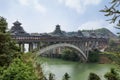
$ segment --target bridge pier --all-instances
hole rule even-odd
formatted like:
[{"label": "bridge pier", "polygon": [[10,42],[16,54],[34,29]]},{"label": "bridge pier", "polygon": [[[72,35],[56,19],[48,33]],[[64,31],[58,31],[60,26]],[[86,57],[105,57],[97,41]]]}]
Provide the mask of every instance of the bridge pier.
[{"label": "bridge pier", "polygon": [[38,41],[37,46],[38,51],[40,48],[40,43]]},{"label": "bridge pier", "polygon": [[59,47],[58,50],[58,54],[61,54],[61,47]]},{"label": "bridge pier", "polygon": [[56,48],[53,49],[53,54],[56,54]]},{"label": "bridge pier", "polygon": [[23,52],[25,51],[24,43],[19,43],[20,51]]},{"label": "bridge pier", "polygon": [[30,53],[33,49],[33,43],[29,43],[29,51]]}]

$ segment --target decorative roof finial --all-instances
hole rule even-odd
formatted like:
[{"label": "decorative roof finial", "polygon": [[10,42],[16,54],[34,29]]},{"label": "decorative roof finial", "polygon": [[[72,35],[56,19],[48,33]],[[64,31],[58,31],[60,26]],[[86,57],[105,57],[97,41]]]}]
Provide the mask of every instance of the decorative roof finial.
[{"label": "decorative roof finial", "polygon": [[22,23],[21,24],[18,20],[13,23],[15,25],[21,25]]}]

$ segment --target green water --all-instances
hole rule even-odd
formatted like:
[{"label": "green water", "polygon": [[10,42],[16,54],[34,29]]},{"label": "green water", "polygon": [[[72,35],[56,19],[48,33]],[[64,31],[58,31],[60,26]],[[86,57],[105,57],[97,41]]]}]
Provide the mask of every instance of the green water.
[{"label": "green water", "polygon": [[68,72],[71,77],[70,80],[88,80],[88,76],[90,72],[93,72],[97,74],[101,77],[102,80],[106,80],[104,78],[104,74],[110,70],[110,68],[115,67],[114,65],[110,64],[99,64],[95,63],[95,64],[82,63],[76,62],[66,61],[58,59],[42,58],[40,57],[38,60],[38,62],[42,64],[42,67],[45,75],[48,76],[49,73],[54,73],[55,75],[56,80],[62,80],[62,78],[64,74],[64,73]]}]

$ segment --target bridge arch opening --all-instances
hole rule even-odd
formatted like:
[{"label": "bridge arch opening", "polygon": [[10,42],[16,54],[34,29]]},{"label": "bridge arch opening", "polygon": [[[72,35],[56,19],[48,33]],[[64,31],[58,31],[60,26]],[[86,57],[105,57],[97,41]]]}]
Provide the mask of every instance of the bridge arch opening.
[{"label": "bridge arch opening", "polygon": [[60,47],[67,47],[72,48],[78,51],[79,52],[78,55],[83,61],[87,61],[87,57],[85,53],[78,47],[72,44],[64,43],[60,43],[56,44],[50,45],[46,47],[41,49],[37,52],[37,56],[38,56],[43,53],[52,49]]}]

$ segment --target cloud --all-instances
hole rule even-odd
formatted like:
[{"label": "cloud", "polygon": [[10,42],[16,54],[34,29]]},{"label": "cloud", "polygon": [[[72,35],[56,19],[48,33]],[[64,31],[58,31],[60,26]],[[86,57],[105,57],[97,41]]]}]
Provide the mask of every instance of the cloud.
[{"label": "cloud", "polygon": [[19,0],[19,3],[24,6],[31,7],[36,10],[42,13],[46,13],[47,11],[46,7],[38,2],[40,1],[38,0]]},{"label": "cloud", "polygon": [[73,9],[79,13],[84,13],[86,10],[88,6],[93,5],[97,5],[102,1],[100,0],[58,0],[59,2],[72,9]]},{"label": "cloud", "polygon": [[35,2],[34,0],[34,8],[38,11],[44,13],[46,13],[47,10],[46,10],[45,6],[44,6],[41,4],[36,0]]},{"label": "cloud", "polygon": [[83,4],[87,6],[88,5],[97,5],[102,1],[100,0],[83,0]]},{"label": "cloud", "polygon": [[29,0],[18,0],[21,5],[28,6],[29,4]]},{"label": "cloud", "polygon": [[59,0],[59,2],[65,4],[65,6],[69,7],[70,8],[74,9],[78,12],[81,13],[82,7],[80,4],[80,0]]}]

